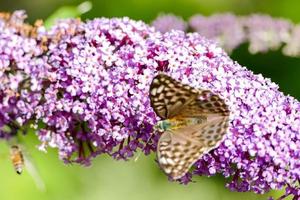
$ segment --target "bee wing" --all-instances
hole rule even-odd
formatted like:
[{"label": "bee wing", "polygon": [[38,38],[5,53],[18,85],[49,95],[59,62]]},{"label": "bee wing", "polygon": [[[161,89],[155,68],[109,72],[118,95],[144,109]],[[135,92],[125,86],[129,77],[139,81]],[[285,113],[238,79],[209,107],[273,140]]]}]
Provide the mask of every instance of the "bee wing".
[{"label": "bee wing", "polygon": [[30,175],[33,179],[35,183],[37,188],[41,191],[45,192],[46,191],[46,187],[44,182],[40,175],[36,166],[33,162],[33,160],[27,152],[23,152],[24,162],[25,167]]},{"label": "bee wing", "polygon": [[178,179],[185,175],[193,164],[198,160],[206,153],[212,149],[218,146],[220,142],[225,134],[227,129],[229,119],[227,115],[223,117],[218,117],[199,125],[188,126],[183,128],[177,129],[174,131],[168,131],[164,132],[158,142],[157,155],[158,161],[160,165],[164,172],[174,179]]}]

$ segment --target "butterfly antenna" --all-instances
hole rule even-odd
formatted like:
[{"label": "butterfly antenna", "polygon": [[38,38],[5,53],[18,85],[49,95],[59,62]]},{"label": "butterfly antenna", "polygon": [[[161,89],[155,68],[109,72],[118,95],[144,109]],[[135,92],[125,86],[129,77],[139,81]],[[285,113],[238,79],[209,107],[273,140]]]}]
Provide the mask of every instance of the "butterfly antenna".
[{"label": "butterfly antenna", "polygon": [[136,157],[135,156],[134,162],[137,162],[140,157],[141,153],[141,152],[144,150],[140,151]]},{"label": "butterfly antenna", "polygon": [[153,131],[150,136],[146,142],[146,144],[145,145],[135,158],[134,161],[135,162],[137,162],[140,157],[142,152],[145,150],[146,146],[150,141],[154,134]]}]

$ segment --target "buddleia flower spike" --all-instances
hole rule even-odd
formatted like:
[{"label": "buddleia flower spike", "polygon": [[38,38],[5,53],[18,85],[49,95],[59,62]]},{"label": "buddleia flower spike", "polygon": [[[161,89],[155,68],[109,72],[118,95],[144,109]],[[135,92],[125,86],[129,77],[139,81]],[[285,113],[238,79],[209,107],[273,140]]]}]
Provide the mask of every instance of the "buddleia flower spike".
[{"label": "buddleia flower spike", "polygon": [[216,147],[217,147],[225,134],[228,127],[229,117],[229,109],[222,98],[208,90],[196,89],[183,84],[164,74],[158,74],[153,80],[150,87],[150,95],[151,105],[156,113],[162,120],[157,123],[156,128],[163,132],[158,142],[157,151],[157,157],[159,164],[165,173],[174,179],[179,179],[186,174],[191,166],[204,154]]}]

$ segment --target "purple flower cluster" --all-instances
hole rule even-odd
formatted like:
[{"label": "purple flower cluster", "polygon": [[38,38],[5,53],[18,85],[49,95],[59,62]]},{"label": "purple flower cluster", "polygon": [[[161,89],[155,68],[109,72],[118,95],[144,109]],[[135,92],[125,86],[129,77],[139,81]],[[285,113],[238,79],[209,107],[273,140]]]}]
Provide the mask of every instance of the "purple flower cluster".
[{"label": "purple flower cluster", "polygon": [[[231,113],[231,121],[228,133],[219,147],[207,154],[195,164],[195,168],[192,174],[205,175],[210,176],[220,173],[227,177],[231,177],[231,181],[227,185],[230,189],[241,191],[254,191],[257,193],[264,193],[272,189],[280,189],[286,186],[295,189],[288,191],[300,191],[297,188],[299,173],[300,139],[299,135],[300,127],[300,104],[297,100],[278,91],[279,87],[268,79],[264,78],[260,75],[255,75],[250,71],[234,62],[218,47],[196,34],[185,34],[181,32],[171,32],[164,34],[162,42],[164,48],[158,53],[159,57],[166,59],[169,63],[166,70],[169,75],[182,81],[194,87],[209,89],[223,97],[229,106]],[[182,180],[184,182],[189,181],[191,173]],[[298,197],[295,192],[292,194]]]},{"label": "purple flower cluster", "polygon": [[197,32],[202,35],[210,39],[213,39],[228,52],[230,52],[246,40],[243,28],[240,24],[235,16],[231,14],[218,14],[210,17],[206,17],[201,15],[196,15],[192,16],[189,20],[189,25],[193,31]]},{"label": "purple flower cluster", "polygon": [[142,22],[136,22],[127,18],[119,19],[97,19],[84,23],[78,20],[66,20],[58,22],[51,30],[46,31],[43,26],[33,27],[23,22],[26,17],[25,12],[18,11],[11,14],[1,14],[0,24],[3,31],[0,34],[0,67],[1,71],[0,78],[0,137],[8,139],[17,134],[18,130],[25,130],[29,125],[37,130],[37,135],[41,143],[40,150],[46,151],[47,146],[58,148],[60,158],[66,162],[74,161],[86,165],[90,164],[91,158],[101,153],[106,153],[116,158],[125,159],[132,156],[138,147],[142,149],[147,154],[156,149],[156,141],[158,136],[152,136],[152,127],[156,122],[156,118],[150,105],[148,95],[148,85],[157,69],[162,69],[168,64],[164,61],[154,59],[158,41],[159,34]]},{"label": "purple flower cluster", "polygon": [[292,31],[291,36],[288,40],[287,44],[283,49],[284,54],[286,55],[295,56],[295,57],[300,55],[300,26],[299,24],[295,26]]},{"label": "purple flower cluster", "polygon": [[69,20],[61,21],[48,32],[48,38],[60,38],[49,44],[49,50],[47,54],[47,64],[48,84],[45,90],[43,103],[35,108],[36,118],[43,121],[47,126],[39,131],[39,139],[46,145],[48,144],[59,149],[61,158],[66,161],[71,160],[74,153],[79,152],[74,161],[89,164],[90,158],[100,153],[107,153],[117,158],[123,158],[132,157],[138,146],[148,152],[156,149],[150,145],[145,147],[141,141],[147,141],[150,136],[155,120],[155,116],[149,104],[148,91],[148,85],[155,72],[155,68],[162,65],[152,57],[156,56],[156,47],[150,37],[155,37],[157,33],[142,22],[135,22],[127,18],[119,19],[108,19],[102,18],[83,23],[77,20]]},{"label": "purple flower cluster", "polygon": [[172,14],[162,14],[154,20],[151,24],[153,26],[158,30],[163,33],[168,32],[172,30],[178,30],[185,31],[187,28],[187,23],[180,17],[176,16]]},{"label": "purple flower cluster", "polygon": [[[185,30],[181,28],[178,30],[198,32],[201,35],[214,40],[229,53],[242,44],[248,42],[249,44],[249,49],[250,53],[265,52],[271,50],[276,50],[284,46],[283,53],[288,56],[300,56],[299,37],[299,27],[288,20],[277,18],[273,18],[267,15],[262,15],[256,14],[248,16],[236,16],[232,14],[216,14],[211,16],[195,15],[188,20],[188,25]],[[171,24],[169,20],[166,20],[164,14],[155,19],[153,25],[155,28],[163,33],[177,28],[179,23],[183,24],[182,19],[173,15],[172,16],[172,20],[173,24]],[[164,25],[168,23],[168,27]]]},{"label": "purple flower cluster", "polygon": [[281,19],[273,19],[272,17],[265,15],[250,15],[249,17],[245,17],[240,19],[242,25],[245,30],[246,37],[249,42],[249,49],[250,53],[265,52],[269,50],[275,50],[279,49],[282,45],[287,43],[291,37],[292,30],[293,26],[291,22],[287,20]]},{"label": "purple flower cluster", "polygon": [[[160,135],[153,132],[153,127],[159,119],[151,107],[149,100],[149,86],[154,76],[161,71],[193,87],[208,89],[224,98],[230,109],[230,126],[228,132],[220,146],[197,161],[192,172],[186,175],[181,181],[185,183],[190,181],[193,174],[211,176],[219,173],[231,179],[227,186],[233,190],[263,193],[273,189],[287,188],[285,196],[292,194],[295,198],[299,198],[300,189],[298,188],[300,160],[300,103],[292,97],[284,95],[274,83],[260,75],[256,75],[229,58],[225,52],[214,43],[195,33],[186,34],[180,31],[173,31],[163,34],[139,21],[134,21],[127,18],[113,19],[99,18],[84,23],[78,20],[66,20],[58,22],[52,29],[46,32],[40,27],[35,38],[28,38],[15,33],[13,28],[7,26],[7,21],[0,22],[4,32],[0,34],[1,66],[0,104],[1,112],[0,125],[2,137],[7,133],[3,131],[5,126],[12,128],[16,122],[20,126],[29,120],[37,129],[37,135],[42,142],[41,149],[47,146],[58,148],[61,159],[67,162],[74,161],[89,165],[90,159],[100,153],[106,153],[116,158],[129,158],[139,148],[147,154],[156,150],[156,142]],[[43,48],[39,41],[46,36],[47,48]],[[20,84],[24,79],[26,84]],[[46,53],[41,49],[47,49]]]},{"label": "purple flower cluster", "polygon": [[38,38],[29,37],[29,34],[36,34],[37,31],[44,31],[43,27],[40,28],[31,26],[23,23],[24,18],[26,18],[25,13],[21,11],[17,11],[12,14],[13,15],[2,13],[0,17],[0,84],[0,138],[9,138],[17,133],[17,131],[31,119],[34,113],[34,108],[39,102],[41,98],[40,88],[37,87],[37,80],[34,76],[34,73],[39,73],[38,64],[43,62],[38,58],[43,52]]}]

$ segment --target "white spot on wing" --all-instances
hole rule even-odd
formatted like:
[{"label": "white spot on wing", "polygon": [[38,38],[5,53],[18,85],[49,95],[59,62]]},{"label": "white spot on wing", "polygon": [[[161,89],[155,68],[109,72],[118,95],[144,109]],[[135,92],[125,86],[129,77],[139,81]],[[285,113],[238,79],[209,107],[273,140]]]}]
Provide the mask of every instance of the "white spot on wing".
[{"label": "white spot on wing", "polygon": [[152,88],[151,93],[151,95],[156,95],[157,91],[157,88]]},{"label": "white spot on wing", "polygon": [[171,96],[175,94],[172,92],[168,92],[167,91],[166,96]]},{"label": "white spot on wing", "polygon": [[183,160],[181,160],[179,163],[180,167],[181,166],[186,162]]},{"label": "white spot on wing", "polygon": [[168,174],[172,173],[171,172],[171,169],[169,168],[164,168],[164,171]]},{"label": "white spot on wing", "polygon": [[169,164],[174,165],[176,163],[170,158],[168,158],[166,159]]},{"label": "white spot on wing", "polygon": [[168,163],[166,159],[163,157],[162,156],[159,160],[159,164],[160,163],[164,165],[166,165]]},{"label": "white spot on wing", "polygon": [[161,93],[163,91],[164,87],[162,84],[161,86],[157,88],[157,93]]},{"label": "white spot on wing", "polygon": [[159,83],[158,79],[154,79],[153,82],[153,83],[158,84]]}]

